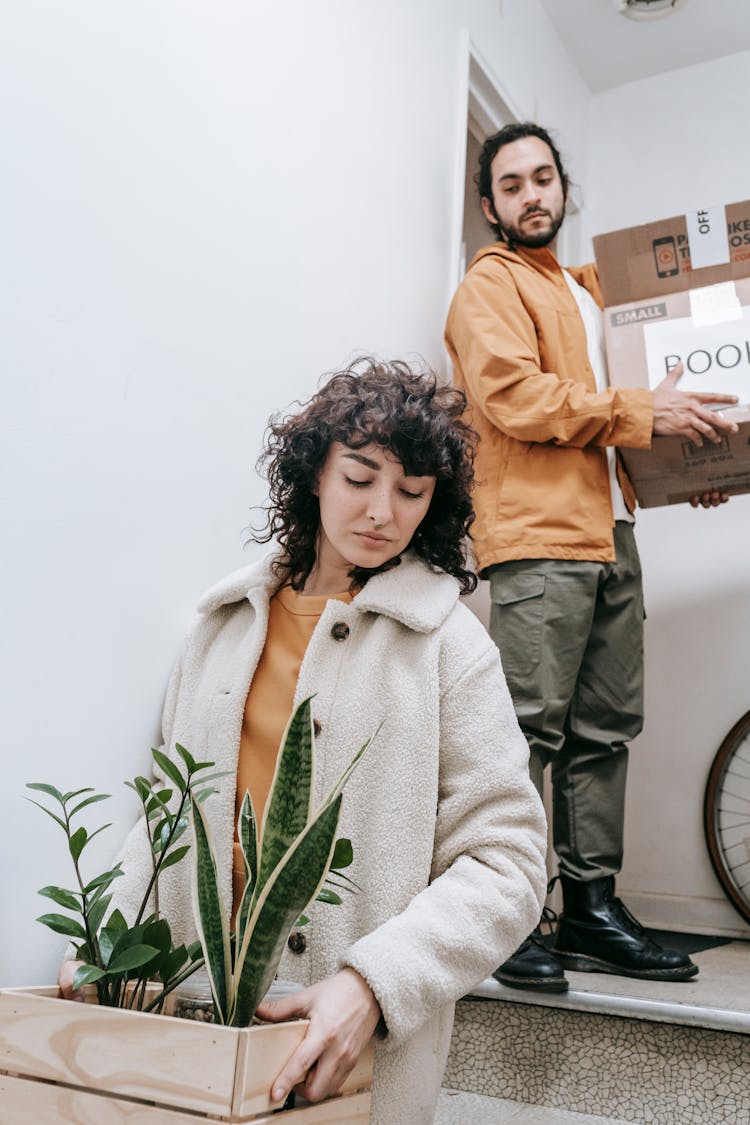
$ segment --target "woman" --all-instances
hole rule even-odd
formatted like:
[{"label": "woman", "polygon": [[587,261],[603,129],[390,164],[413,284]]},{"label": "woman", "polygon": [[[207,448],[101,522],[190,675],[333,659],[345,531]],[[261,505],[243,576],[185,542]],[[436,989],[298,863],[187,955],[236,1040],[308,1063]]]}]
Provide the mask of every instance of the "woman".
[{"label": "woman", "polygon": [[[268,521],[259,541],[278,541],[271,557],[227,577],[204,596],[169,691],[163,723],[165,748],[183,743],[196,758],[210,758],[250,790],[259,818],[269,787],[281,733],[294,703],[314,695],[317,797],[323,796],[364,739],[383,726],[346,787],[339,833],[354,842],[353,876],[361,890],[334,908],[313,904],[304,933],[293,935],[278,974],[305,987],[290,997],[261,1006],[263,1019],[310,1018],[308,1035],[272,1086],[272,1098],[282,1103],[292,1088],[315,1101],[338,1089],[370,1037],[377,1032],[372,1120],[383,1125],[431,1122],[449,1046],[455,1001],[510,954],[538,919],[545,888],[543,812],[528,774],[526,743],[518,728],[494,644],[458,596],[476,585],[465,558],[465,537],[471,522],[473,432],[462,419],[464,395],[401,363],[361,362],[333,376],[299,413],[272,424],[266,455],[270,488]],[[232,902],[232,847],[237,796],[228,776],[206,807],[213,822],[225,902]],[[187,864],[164,872],[160,904],[178,940],[193,939]],[[117,895],[119,908],[133,911],[151,863],[138,826],[127,841]]]}]

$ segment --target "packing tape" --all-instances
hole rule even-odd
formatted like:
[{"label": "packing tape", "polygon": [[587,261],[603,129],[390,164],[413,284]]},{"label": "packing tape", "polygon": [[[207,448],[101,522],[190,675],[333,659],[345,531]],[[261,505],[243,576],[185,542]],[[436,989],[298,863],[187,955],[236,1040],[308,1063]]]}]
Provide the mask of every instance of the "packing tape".
[{"label": "packing tape", "polygon": [[733,280],[713,285],[691,289],[689,291],[691,317],[694,327],[702,327],[742,319],[743,315],[742,307]]}]

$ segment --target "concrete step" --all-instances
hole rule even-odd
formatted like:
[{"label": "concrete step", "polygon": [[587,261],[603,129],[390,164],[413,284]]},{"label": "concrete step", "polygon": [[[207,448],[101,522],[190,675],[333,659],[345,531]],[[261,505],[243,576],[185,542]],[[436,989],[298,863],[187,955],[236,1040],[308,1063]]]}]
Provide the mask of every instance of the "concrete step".
[{"label": "concrete step", "polygon": [[[504,1101],[540,1116],[527,1119],[548,1125],[551,1110],[643,1125],[750,1125],[750,943],[734,942],[693,955],[701,973],[692,981],[677,983],[647,982],[600,974],[568,973],[569,993],[542,995],[506,988],[490,978],[458,1005],[452,1046],[444,1083],[448,1089],[489,1099],[480,1112],[498,1111],[500,1117],[486,1116],[484,1122],[525,1120],[502,1115]],[[452,1112],[451,1103],[444,1098],[440,1112]]]},{"label": "concrete step", "polygon": [[491,1098],[476,1094],[443,1089],[433,1125],[627,1125],[623,1120],[581,1114],[545,1107],[524,1105],[504,1099]]}]

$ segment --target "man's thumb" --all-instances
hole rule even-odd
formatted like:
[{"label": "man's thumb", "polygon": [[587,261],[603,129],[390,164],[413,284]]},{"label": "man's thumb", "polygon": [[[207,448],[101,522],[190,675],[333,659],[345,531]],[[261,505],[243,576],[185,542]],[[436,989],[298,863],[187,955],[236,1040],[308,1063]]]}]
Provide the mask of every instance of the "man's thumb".
[{"label": "man's thumb", "polygon": [[676,366],[668,371],[663,381],[671,383],[674,388],[684,373],[684,366],[681,360]]}]

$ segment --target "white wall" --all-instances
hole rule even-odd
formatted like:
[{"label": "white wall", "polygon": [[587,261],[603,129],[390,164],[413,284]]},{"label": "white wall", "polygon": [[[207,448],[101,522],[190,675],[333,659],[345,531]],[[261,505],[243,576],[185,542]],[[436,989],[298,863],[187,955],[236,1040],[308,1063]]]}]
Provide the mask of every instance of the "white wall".
[{"label": "white wall", "polygon": [[[747,676],[750,624],[750,496],[734,498],[720,510],[695,511],[686,506],[643,511],[638,517],[638,540],[643,563],[648,620],[646,630],[647,709],[644,733],[633,743],[627,812],[626,861],[621,882],[630,902],[653,924],[749,934],[748,929],[727,902],[711,869],[703,840],[701,809],[707,771],[717,747],[736,720],[750,708],[750,683]],[[750,156],[745,140],[750,103],[747,79],[750,55],[745,53],[625,86],[593,97],[591,110],[590,169],[585,220],[588,236],[718,203],[746,199],[750,188]]]},{"label": "white wall", "polygon": [[409,0],[247,3],[242,0],[133,0],[127,5],[90,0],[26,0],[6,11],[0,50],[2,317],[1,510],[5,547],[2,622],[5,745],[0,806],[1,985],[39,982],[53,977],[62,943],[32,920],[47,907],[34,891],[48,882],[71,883],[59,829],[21,799],[26,780],[43,780],[72,788],[87,784],[117,795],[105,817],[116,822],[96,855],[106,863],[134,810],[121,781],[147,767],[166,679],[196,597],[207,584],[249,557],[240,548],[252,505],[263,501],[264,489],[252,470],[268,414],[313,389],[319,376],[364,349],[390,355],[418,352],[441,367],[459,137],[465,142],[465,122],[458,121],[460,50],[464,26],[522,110],[558,128],[578,179],[585,176],[588,95],[536,0]]}]

